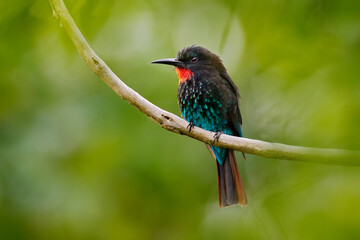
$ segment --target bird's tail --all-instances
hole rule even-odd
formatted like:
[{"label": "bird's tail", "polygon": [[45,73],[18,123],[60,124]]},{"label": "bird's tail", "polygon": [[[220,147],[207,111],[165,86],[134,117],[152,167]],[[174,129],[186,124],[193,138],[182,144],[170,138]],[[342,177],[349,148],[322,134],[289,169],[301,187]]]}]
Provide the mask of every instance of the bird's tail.
[{"label": "bird's tail", "polygon": [[247,198],[243,184],[241,178],[239,174],[238,167],[236,162],[235,155],[233,150],[228,150],[227,156],[222,165],[216,160],[217,166],[218,181],[219,193],[219,203],[220,207],[225,207],[238,204],[243,205],[247,205]]}]

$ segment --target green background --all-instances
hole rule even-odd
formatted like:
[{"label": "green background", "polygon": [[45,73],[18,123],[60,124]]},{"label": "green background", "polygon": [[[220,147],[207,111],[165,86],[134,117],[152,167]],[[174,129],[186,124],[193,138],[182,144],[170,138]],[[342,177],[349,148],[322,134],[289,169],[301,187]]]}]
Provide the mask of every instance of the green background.
[{"label": "green background", "polygon": [[[119,97],[86,66],[57,20],[53,17],[48,1],[2,0],[0,6],[0,239],[360,239],[360,168],[333,166],[268,159],[247,155],[246,163],[237,152],[238,162],[249,199],[248,206],[219,209],[215,163],[203,143],[166,131]],[[92,47],[123,81],[153,103],[171,112],[179,114],[177,102],[177,76],[171,67],[149,64],[152,60],[168,57],[175,57],[178,50],[192,44],[202,45],[221,56],[242,96],[241,107],[244,120],[243,130],[246,137],[268,141],[304,146],[360,150],[360,2],[356,0],[329,0],[179,1],[117,1],[73,0],[66,3],[74,19]]]}]

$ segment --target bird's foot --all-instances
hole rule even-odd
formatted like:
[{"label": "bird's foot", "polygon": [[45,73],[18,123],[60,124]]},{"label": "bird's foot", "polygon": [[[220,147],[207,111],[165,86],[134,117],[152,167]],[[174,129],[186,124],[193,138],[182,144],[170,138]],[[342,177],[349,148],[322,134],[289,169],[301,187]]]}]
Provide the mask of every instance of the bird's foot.
[{"label": "bird's foot", "polygon": [[223,133],[223,131],[217,131],[214,136],[213,139],[214,137],[213,142],[214,144],[217,140],[218,143],[220,137]]},{"label": "bird's foot", "polygon": [[195,127],[195,124],[192,122],[189,122],[188,126],[187,127],[189,130],[190,133],[192,129],[193,128]]}]

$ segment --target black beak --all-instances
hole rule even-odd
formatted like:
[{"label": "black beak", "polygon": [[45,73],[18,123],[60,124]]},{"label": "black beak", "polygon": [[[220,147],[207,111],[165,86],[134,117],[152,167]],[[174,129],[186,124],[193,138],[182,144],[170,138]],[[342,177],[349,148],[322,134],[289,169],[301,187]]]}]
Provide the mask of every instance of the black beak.
[{"label": "black beak", "polygon": [[178,59],[170,58],[166,58],[168,59],[163,59],[152,61],[152,63],[159,64],[163,64],[172,65],[176,67],[180,67],[182,64],[182,62],[177,60]]}]

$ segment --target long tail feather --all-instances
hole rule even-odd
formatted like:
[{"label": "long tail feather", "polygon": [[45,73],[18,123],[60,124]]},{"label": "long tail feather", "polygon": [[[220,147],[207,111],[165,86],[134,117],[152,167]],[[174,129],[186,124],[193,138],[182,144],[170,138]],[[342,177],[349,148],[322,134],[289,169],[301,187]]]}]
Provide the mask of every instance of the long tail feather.
[{"label": "long tail feather", "polygon": [[243,205],[247,205],[247,198],[243,183],[239,174],[238,167],[236,161],[235,155],[233,150],[228,150],[227,156],[222,165],[217,161],[214,153],[209,145],[206,145],[210,152],[216,160],[217,166],[218,183],[219,191],[219,203],[220,207],[225,207],[238,204]]}]

